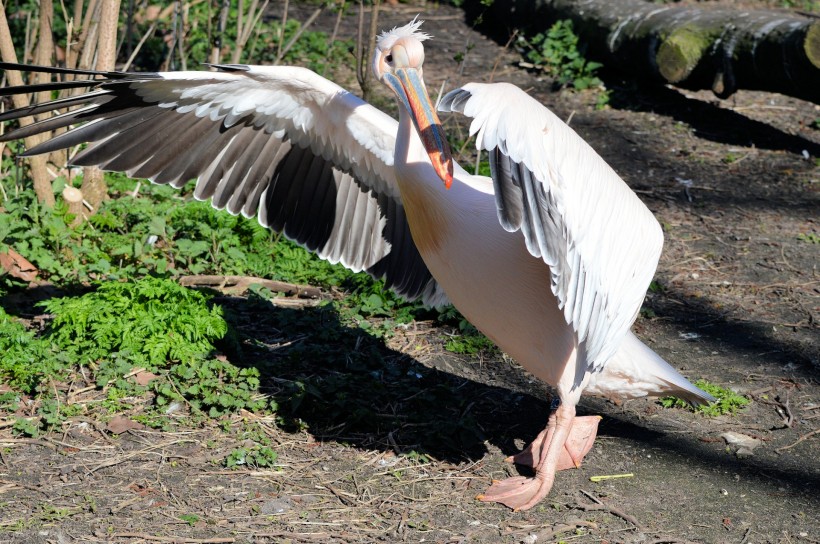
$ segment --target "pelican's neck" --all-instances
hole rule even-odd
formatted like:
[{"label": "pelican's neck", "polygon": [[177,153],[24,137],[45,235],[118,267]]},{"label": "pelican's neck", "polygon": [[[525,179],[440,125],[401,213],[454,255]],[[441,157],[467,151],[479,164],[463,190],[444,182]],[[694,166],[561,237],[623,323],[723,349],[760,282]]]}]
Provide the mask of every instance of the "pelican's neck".
[{"label": "pelican's neck", "polygon": [[401,103],[399,107],[400,116],[394,158],[394,162],[399,183],[404,184],[408,183],[428,185],[432,188],[442,184],[434,170],[432,164],[419,136],[410,114]]},{"label": "pelican's neck", "polygon": [[410,115],[400,103],[400,118],[394,154],[394,162],[396,177],[413,239],[423,258],[427,258],[432,253],[437,253],[442,250],[443,236],[450,231],[449,224],[452,204],[442,182],[436,173],[420,139]]}]

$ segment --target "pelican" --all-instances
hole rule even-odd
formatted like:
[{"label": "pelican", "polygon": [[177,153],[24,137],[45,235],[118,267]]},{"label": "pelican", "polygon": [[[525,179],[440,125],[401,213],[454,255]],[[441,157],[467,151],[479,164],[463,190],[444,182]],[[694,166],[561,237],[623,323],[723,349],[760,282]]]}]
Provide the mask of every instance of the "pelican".
[{"label": "pelican", "polygon": [[73,159],[73,165],[93,165],[176,187],[196,178],[195,198],[210,199],[215,208],[251,217],[331,262],[370,273],[405,298],[436,306],[452,303],[465,317],[533,375],[555,388],[560,401],[543,432],[524,451],[508,460],[534,468],[534,477],[515,477],[493,483],[478,499],[501,503],[518,511],[531,508],[550,492],[557,470],[579,466],[595,438],[598,416],[575,417],[582,393],[620,399],[673,394],[695,404],[712,401],[630,332],[659,259],[663,241],[662,229],[647,207],[587,143],[546,108],[514,85],[470,83],[445,95],[437,109],[472,117],[470,134],[476,136],[477,148],[489,152],[491,178],[469,174],[453,161],[441,123],[423,82],[424,41],[430,38],[415,21],[379,35],[372,61],[373,75],[395,93],[399,108],[399,122],[337,85],[304,68],[228,64],[213,66],[218,71],[141,73],[102,72],[4,64],[0,68],[69,74],[86,78],[80,81],[8,88],[2,94],[84,87],[86,93],[0,114],[3,122],[68,107],[75,109],[5,134],[6,141],[63,127],[74,127],[26,152],[26,156],[91,143]]}]

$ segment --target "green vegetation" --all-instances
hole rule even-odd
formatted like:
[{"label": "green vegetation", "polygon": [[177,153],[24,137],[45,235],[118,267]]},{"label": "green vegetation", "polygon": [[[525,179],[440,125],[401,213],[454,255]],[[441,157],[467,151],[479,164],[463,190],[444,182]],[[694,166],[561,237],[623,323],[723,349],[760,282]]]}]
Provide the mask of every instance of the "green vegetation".
[{"label": "green vegetation", "polygon": [[[202,273],[248,275],[297,282],[310,282],[323,286],[336,286],[351,275],[346,271],[318,259],[259,225],[256,221],[214,210],[209,203],[192,200],[189,193],[191,184],[181,193],[173,188],[141,182],[136,196],[137,182],[113,173],[108,177],[112,199],[104,202],[99,212],[78,227],[69,226],[73,218],[67,213],[65,205],[59,198],[54,210],[48,210],[38,204],[32,192],[5,187],[9,198],[3,205],[4,213],[0,214],[0,252],[11,246],[37,266],[42,278],[59,285],[131,278],[151,273],[171,277]],[[0,288],[14,286],[14,279],[0,277]],[[55,191],[63,190],[59,183]],[[9,180],[0,180],[5,185]]]},{"label": "green vegetation", "polygon": [[47,338],[67,353],[68,357],[85,365],[109,358],[112,353],[128,356],[132,363],[155,372],[168,361],[193,362],[206,356],[214,350],[213,342],[222,338],[228,330],[219,306],[207,307],[207,297],[203,293],[182,287],[170,280],[148,277],[134,282],[108,282],[100,284],[95,291],[82,296],[52,299],[42,304],[53,317]]},{"label": "green vegetation", "polygon": [[780,3],[783,8],[800,10],[811,13],[820,12],[820,1],[816,0],[781,0]]},{"label": "green vegetation", "polygon": [[729,152],[720,160],[725,164],[731,164],[735,162],[739,159],[739,156],[734,153],[730,152]]},{"label": "green vegetation", "polygon": [[[245,411],[276,415],[278,422],[290,428],[304,428],[318,421],[351,429],[363,428],[384,417],[384,425],[395,425],[381,410],[396,406],[396,398],[410,397],[406,409],[430,426],[424,407],[433,403],[444,406],[432,433],[451,443],[452,436],[474,437],[473,416],[460,416],[463,400],[452,398],[452,385],[429,376],[410,360],[400,364],[383,359],[383,343],[398,327],[419,319],[433,320],[452,329],[446,348],[472,355],[495,348],[451,307],[440,313],[403,301],[365,274],[353,274],[339,266],[332,266],[249,220],[213,210],[209,204],[192,200],[189,186],[180,191],[111,174],[108,179],[111,197],[88,222],[75,227],[60,198],[54,211],[39,206],[32,191],[16,187],[10,178],[0,179],[5,195],[0,216],[0,252],[13,247],[40,271],[39,279],[54,284],[43,303],[20,307],[13,297],[24,293],[27,302],[40,291],[9,275],[0,276],[0,379],[13,390],[0,394],[0,413],[17,414],[22,402],[29,403],[24,416],[12,416],[15,434],[34,437],[57,428],[75,416],[109,419],[119,414],[149,427],[163,429]],[[271,310],[272,292],[263,288],[252,289],[248,299],[227,307],[210,293],[180,287],[176,278],[191,274],[231,274],[264,277],[343,291],[344,296],[318,307],[289,311]],[[286,331],[285,341],[298,340],[271,360],[267,344],[258,340],[270,331]],[[258,332],[236,332],[235,325],[250,308],[257,315],[270,316]],[[90,386],[98,391],[93,401],[73,402],[68,392]],[[134,378],[141,369],[157,376],[146,384]]]},{"label": "green vegetation", "polygon": [[454,353],[469,355],[476,355],[482,352],[493,353],[498,353],[498,348],[485,336],[479,331],[468,321],[460,316],[460,314],[454,308],[450,307],[441,312],[439,318],[442,321],[458,323],[457,332],[455,331],[450,335],[445,343],[445,349]]},{"label": "green vegetation", "polygon": [[200,521],[200,519],[197,515],[193,514],[182,514],[178,516],[178,518],[193,527],[196,523]]},{"label": "green vegetation", "polygon": [[246,466],[249,468],[273,468],[278,457],[277,453],[267,446],[255,445],[251,447],[241,447],[234,450],[226,457],[224,463],[227,468],[236,468],[242,466]]},{"label": "green vegetation", "polygon": [[543,70],[552,76],[560,87],[569,86],[577,90],[598,89],[599,93],[596,106],[603,107],[609,102],[609,95],[597,73],[603,64],[585,59],[585,48],[579,43],[579,39],[573,28],[572,20],[562,20],[557,22],[545,33],[539,33],[529,39],[519,38],[519,44],[523,46],[526,51],[525,58],[536,67]]},{"label": "green vegetation", "polygon": [[703,405],[693,408],[685,401],[672,397],[664,397],[659,400],[660,404],[666,408],[678,407],[679,408],[688,408],[709,417],[716,417],[722,415],[733,415],[743,408],[748,405],[750,401],[746,398],[730,390],[711,383],[702,379],[694,382],[696,386],[715,397],[716,401],[707,405]]}]

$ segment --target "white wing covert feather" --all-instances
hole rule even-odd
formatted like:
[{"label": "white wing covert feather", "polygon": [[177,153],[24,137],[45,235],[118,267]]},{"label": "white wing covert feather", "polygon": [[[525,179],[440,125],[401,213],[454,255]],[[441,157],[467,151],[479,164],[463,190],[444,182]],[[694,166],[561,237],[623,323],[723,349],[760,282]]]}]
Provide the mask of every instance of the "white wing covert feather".
[{"label": "white wing covert feather", "polygon": [[458,111],[471,118],[470,135],[476,135],[477,149],[489,151],[494,189],[500,222],[507,231],[521,231],[531,254],[542,259],[549,266],[551,286],[568,322],[576,331],[587,365],[580,365],[577,385],[585,372],[599,370],[616,351],[637,315],[657,265],[663,242],[662,229],[652,214],[629,187],[585,141],[551,112],[517,87],[504,83],[487,84],[471,83],[446,95],[439,106],[439,111]]}]

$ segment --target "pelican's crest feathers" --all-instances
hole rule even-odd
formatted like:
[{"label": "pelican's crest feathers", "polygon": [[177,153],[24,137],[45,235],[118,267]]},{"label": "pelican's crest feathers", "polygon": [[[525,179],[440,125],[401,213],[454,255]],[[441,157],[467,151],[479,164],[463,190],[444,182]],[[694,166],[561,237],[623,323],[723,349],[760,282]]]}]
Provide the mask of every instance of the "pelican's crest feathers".
[{"label": "pelican's crest feathers", "polygon": [[418,14],[411,22],[406,25],[399,27],[395,27],[391,30],[382,32],[377,39],[377,48],[383,51],[392,47],[396,40],[403,37],[412,37],[420,41],[425,41],[433,36],[419,30],[424,21],[418,19]]}]

